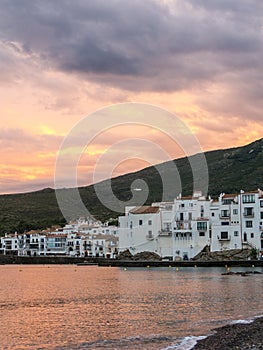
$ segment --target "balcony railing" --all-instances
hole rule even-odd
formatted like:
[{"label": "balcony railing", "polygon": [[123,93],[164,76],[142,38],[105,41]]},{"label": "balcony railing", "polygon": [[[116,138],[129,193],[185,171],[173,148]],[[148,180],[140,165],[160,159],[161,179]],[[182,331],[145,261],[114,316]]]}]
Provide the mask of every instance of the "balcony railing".
[{"label": "balcony railing", "polygon": [[146,239],[151,240],[155,239],[154,238],[152,234],[147,234],[146,237]]},{"label": "balcony railing", "polygon": [[159,232],[160,237],[161,236],[171,236],[172,232],[169,228],[168,230],[165,229],[161,230]]}]

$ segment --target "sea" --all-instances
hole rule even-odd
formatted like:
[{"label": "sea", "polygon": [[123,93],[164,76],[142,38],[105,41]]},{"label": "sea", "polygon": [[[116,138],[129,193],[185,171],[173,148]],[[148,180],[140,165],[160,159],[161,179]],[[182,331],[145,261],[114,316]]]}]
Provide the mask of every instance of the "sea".
[{"label": "sea", "polygon": [[[263,314],[263,274],[252,274],[247,276],[235,275],[221,275],[228,270],[224,268],[187,267],[131,268],[64,265],[0,265],[0,349],[9,350],[33,350],[118,349],[155,349],[170,350],[174,349],[185,350],[192,349],[198,340],[212,333],[215,328],[234,322],[247,322]],[[234,267],[232,272],[254,270],[263,273],[263,269],[252,267],[248,268]]]}]

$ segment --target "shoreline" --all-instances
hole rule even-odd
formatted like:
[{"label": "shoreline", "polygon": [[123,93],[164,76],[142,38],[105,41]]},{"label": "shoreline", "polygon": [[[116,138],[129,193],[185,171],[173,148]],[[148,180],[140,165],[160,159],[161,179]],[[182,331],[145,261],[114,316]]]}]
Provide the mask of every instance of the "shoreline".
[{"label": "shoreline", "polygon": [[211,330],[212,334],[208,335],[206,338],[199,340],[195,346],[190,349],[195,350],[263,350],[263,315],[255,318],[250,322],[244,320],[244,323],[236,323],[230,324]]},{"label": "shoreline", "polygon": [[0,265],[21,264],[36,264],[40,265],[47,264],[80,264],[85,265],[85,262],[88,266],[91,263],[99,266],[110,267],[124,267],[128,268],[145,267],[231,267],[248,267],[252,268],[257,267],[263,267],[263,260],[240,260],[200,261],[196,260],[182,261],[170,261],[148,260],[125,260],[117,259],[97,258],[58,256],[20,256],[4,255],[0,255]]}]

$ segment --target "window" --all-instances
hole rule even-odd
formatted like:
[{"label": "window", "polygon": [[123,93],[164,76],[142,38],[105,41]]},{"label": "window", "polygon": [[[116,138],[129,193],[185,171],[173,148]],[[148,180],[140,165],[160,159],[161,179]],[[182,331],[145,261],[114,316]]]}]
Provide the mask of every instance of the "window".
[{"label": "window", "polygon": [[199,236],[202,237],[206,236],[205,235],[205,232],[199,232]]},{"label": "window", "polygon": [[244,208],[244,216],[254,216],[253,209],[252,207],[248,207]]},{"label": "window", "polygon": [[221,239],[228,239],[228,232],[226,231],[222,232],[221,233]]},{"label": "window", "polygon": [[260,207],[263,207],[263,200],[260,200]]},{"label": "window", "polygon": [[148,238],[152,238],[152,231],[148,231]]},{"label": "window", "polygon": [[197,222],[197,230],[207,230],[207,222]]},{"label": "window", "polygon": [[229,211],[227,210],[221,210],[221,217],[229,217]]},{"label": "window", "polygon": [[255,203],[255,195],[253,194],[246,194],[248,195],[243,195],[242,198],[243,203]]},{"label": "window", "polygon": [[151,226],[152,224],[152,220],[148,220],[148,225]]},{"label": "window", "polygon": [[221,222],[221,225],[224,226],[228,226],[229,224],[229,222],[228,221],[225,221]]},{"label": "window", "polygon": [[251,233],[251,238],[254,238],[254,233]]},{"label": "window", "polygon": [[143,224],[143,220],[139,220],[139,225],[142,225]]},{"label": "window", "polygon": [[237,215],[238,213],[238,209],[233,209],[233,215]]},{"label": "window", "polygon": [[188,219],[191,220],[192,220],[192,213],[190,211],[188,214]]},{"label": "window", "polygon": [[184,214],[182,213],[180,213],[180,221],[183,221],[184,219]]},{"label": "window", "polygon": [[238,231],[234,231],[234,235],[236,238],[239,234]]},{"label": "window", "polygon": [[263,219],[263,212],[260,212],[260,219]]},{"label": "window", "polygon": [[223,204],[227,204],[227,205],[231,204],[231,201],[233,200],[229,199],[224,199],[223,202]]},{"label": "window", "polygon": [[201,205],[201,210],[200,215],[202,219],[204,216],[204,207],[205,206]]},{"label": "window", "polygon": [[247,221],[246,222],[246,228],[252,228],[253,226],[253,221],[251,220]]}]

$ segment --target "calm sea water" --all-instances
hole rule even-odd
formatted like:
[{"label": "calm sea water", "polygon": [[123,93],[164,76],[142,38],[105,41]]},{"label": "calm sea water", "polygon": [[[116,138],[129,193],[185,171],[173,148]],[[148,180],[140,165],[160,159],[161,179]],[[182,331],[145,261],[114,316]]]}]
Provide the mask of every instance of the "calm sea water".
[{"label": "calm sea water", "polygon": [[[224,268],[179,268],[178,272],[175,268],[142,268],[126,269],[109,267],[61,265],[50,266],[30,265],[32,266],[2,265],[0,269],[1,282],[0,287],[0,320],[1,324],[0,341],[0,349],[53,349],[57,350],[92,349],[190,349],[197,337],[208,334],[214,328],[235,320],[245,319],[263,314],[263,275],[237,276],[223,276]],[[232,268],[233,271],[249,270],[242,268]],[[255,269],[263,273],[261,268]]]}]

